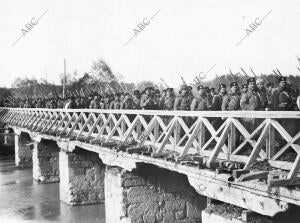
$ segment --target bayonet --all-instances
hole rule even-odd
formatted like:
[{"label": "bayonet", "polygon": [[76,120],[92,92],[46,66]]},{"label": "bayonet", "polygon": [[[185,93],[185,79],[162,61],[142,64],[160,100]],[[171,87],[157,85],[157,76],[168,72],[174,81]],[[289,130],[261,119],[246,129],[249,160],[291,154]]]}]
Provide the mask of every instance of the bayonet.
[{"label": "bayonet", "polygon": [[160,78],[160,80],[164,83],[167,88],[169,88],[169,87],[166,83],[163,78]]},{"label": "bayonet", "polygon": [[182,81],[184,85],[188,85],[187,84],[183,77],[181,76],[180,76]]},{"label": "bayonet", "polygon": [[240,68],[245,75],[247,79],[248,77],[249,79],[249,76],[241,66]]}]

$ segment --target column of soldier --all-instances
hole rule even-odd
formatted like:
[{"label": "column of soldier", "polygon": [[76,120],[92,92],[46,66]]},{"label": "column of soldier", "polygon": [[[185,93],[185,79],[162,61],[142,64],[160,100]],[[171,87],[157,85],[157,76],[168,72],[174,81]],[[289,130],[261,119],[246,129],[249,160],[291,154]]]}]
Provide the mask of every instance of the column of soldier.
[{"label": "column of soldier", "polygon": [[48,97],[47,99],[43,98],[30,98],[15,100],[11,103],[3,104],[9,107],[34,108],[44,108],[53,109],[57,108],[80,109],[86,108],[95,109],[136,109],[159,110],[181,110],[204,111],[211,110],[216,111],[221,110],[225,111],[244,110],[262,110],[266,111],[273,110],[281,110],[290,111],[299,110],[299,105],[300,97],[298,97],[298,107],[297,104],[297,97],[299,94],[299,87],[296,94],[292,93],[296,91],[290,87],[287,82],[287,77],[277,75],[278,85],[276,88],[272,82],[266,83],[266,79],[259,77],[247,77],[241,87],[236,81],[232,81],[228,87],[218,78],[219,81],[217,89],[202,85],[201,83],[194,87],[194,94],[193,87],[185,84],[181,85],[178,94],[175,94],[174,89],[169,87],[161,91],[152,87],[147,87],[141,92],[138,90],[134,90],[133,94],[126,92],[116,93],[112,94],[95,92],[87,94],[70,95],[65,98],[57,96]]}]

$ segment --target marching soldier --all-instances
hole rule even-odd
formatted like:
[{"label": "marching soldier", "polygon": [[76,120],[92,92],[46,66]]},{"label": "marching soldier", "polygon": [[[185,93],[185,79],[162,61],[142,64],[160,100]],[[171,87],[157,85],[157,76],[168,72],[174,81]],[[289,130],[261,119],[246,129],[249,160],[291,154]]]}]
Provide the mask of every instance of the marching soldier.
[{"label": "marching soldier", "polygon": [[190,106],[191,100],[190,95],[188,93],[188,86],[186,85],[182,85],[180,88],[179,96],[176,97],[174,104],[174,110],[190,110]]},{"label": "marching soldier", "polygon": [[154,100],[152,92],[152,88],[151,87],[147,87],[145,90],[145,94],[142,96],[140,106],[142,109],[149,110],[153,110],[154,108]]},{"label": "marching soldier", "polygon": [[80,109],[85,107],[81,104],[81,98],[76,98],[75,102],[76,104],[76,108]]},{"label": "marching soldier", "polygon": [[110,109],[119,109],[121,108],[120,93],[116,93],[114,99],[110,104]]},{"label": "marching soldier", "polygon": [[207,94],[208,106],[208,110],[211,110],[213,98],[216,94],[215,92],[215,88],[211,88],[207,90]]},{"label": "marching soldier", "polygon": [[105,102],[104,98],[101,98],[99,102],[99,105],[100,109],[105,109]]},{"label": "marching soldier", "polygon": [[[256,91],[256,83],[255,78],[249,78],[247,81],[248,85],[248,89],[246,93],[243,93],[240,102],[240,106],[242,110],[250,111],[261,110],[262,106],[261,105],[260,99]],[[244,124],[247,129],[252,132],[254,129],[257,123],[255,119],[251,118],[243,118]]]},{"label": "marching soldier", "polygon": [[258,94],[255,92],[256,86],[255,78],[250,78],[247,80],[248,86],[247,92],[242,94],[241,100],[240,102],[240,106],[242,109],[243,110],[250,110],[252,111],[257,110],[261,110],[261,103]]},{"label": "marching soldier", "polygon": [[271,108],[272,99],[272,95],[274,88],[274,83],[270,82],[268,84],[267,82],[266,89],[266,94],[268,102],[268,108]]},{"label": "marching soldier", "polygon": [[192,94],[193,87],[192,86],[188,86],[188,93],[190,102],[192,102],[192,101],[194,97],[193,92]]},{"label": "marching soldier", "polygon": [[204,111],[208,110],[208,101],[207,97],[206,90],[202,85],[200,85],[197,87],[198,93],[197,97],[194,98],[192,102],[190,107],[192,111]]},{"label": "marching soldier", "polygon": [[155,110],[159,110],[163,108],[161,106],[162,104],[164,102],[160,101],[164,99],[162,98],[161,97],[159,89],[156,89],[154,92],[153,103],[154,101],[154,108]]},{"label": "marching soldier", "polygon": [[75,97],[73,96],[72,96],[68,99],[70,100],[66,103],[65,108],[66,109],[76,109]]},{"label": "marching soldier", "polygon": [[226,89],[226,85],[221,83],[219,85],[219,93],[213,97],[212,101],[211,110],[218,111],[220,111],[222,108],[223,97],[227,94]]},{"label": "marching soldier", "polygon": [[64,104],[63,100],[59,97],[57,103],[57,107],[60,108],[64,108]]},{"label": "marching soldier", "polygon": [[49,99],[49,100],[46,104],[46,108],[53,109],[55,108],[55,106],[53,98]]},{"label": "marching soldier", "polygon": [[122,102],[121,100],[120,109],[132,109],[133,107],[133,101],[131,96],[127,91],[124,95],[124,98]]},{"label": "marching soldier", "polygon": [[278,81],[279,83],[279,85],[277,89],[273,91],[272,98],[272,106],[273,110],[279,110],[288,111],[293,110],[293,107],[292,98],[289,91],[287,87],[287,82],[286,77],[279,77]]},{"label": "marching soldier", "polygon": [[247,84],[243,84],[242,86],[241,93],[242,94],[246,93],[248,89],[248,85]]},{"label": "marching soldier", "polygon": [[256,81],[257,89],[257,93],[260,100],[261,105],[261,109],[264,110],[269,110],[268,105],[267,92],[264,86],[264,80],[262,78],[258,78]]},{"label": "marching soldier", "polygon": [[105,98],[104,99],[104,109],[109,109],[110,108],[111,98],[109,94],[106,94]]},{"label": "marching soldier", "polygon": [[240,108],[240,96],[238,90],[238,86],[237,82],[232,82],[230,85],[230,89],[229,93],[225,96],[224,96],[222,104],[222,110],[225,111],[232,111],[239,110]]},{"label": "marching soldier", "polygon": [[216,95],[215,88],[210,88],[209,92],[212,98]]},{"label": "marching soldier", "polygon": [[27,98],[25,103],[24,108],[31,108],[32,107],[32,103],[31,105],[30,99]]},{"label": "marching soldier", "polygon": [[174,95],[173,88],[167,88],[166,91],[166,95],[164,101],[163,110],[173,110],[174,108],[175,97]]},{"label": "marching soldier", "polygon": [[140,109],[141,97],[140,92],[139,90],[135,90],[133,93],[133,101],[132,103],[133,109]]},{"label": "marching soldier", "polygon": [[99,109],[100,108],[99,99],[97,95],[95,95],[94,98],[90,103],[89,108],[92,109]]},{"label": "marching soldier", "polygon": [[161,91],[163,92],[162,93],[160,98],[159,99],[160,105],[159,103],[159,108],[162,110],[164,110],[164,106],[167,93],[167,90],[165,89]]},{"label": "marching soldier", "polygon": [[37,101],[36,106],[36,108],[43,108],[44,107],[43,102],[41,98],[40,97]]}]

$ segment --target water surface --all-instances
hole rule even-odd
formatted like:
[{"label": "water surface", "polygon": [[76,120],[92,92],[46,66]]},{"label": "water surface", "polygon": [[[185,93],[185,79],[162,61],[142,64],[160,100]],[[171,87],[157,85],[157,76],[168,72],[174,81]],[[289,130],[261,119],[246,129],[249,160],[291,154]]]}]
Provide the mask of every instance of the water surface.
[{"label": "water surface", "polygon": [[59,200],[59,183],[45,184],[39,184],[32,180],[32,169],[25,169],[19,170],[14,167],[14,160],[0,157],[0,222],[6,223],[15,222],[66,222],[83,223],[85,222],[92,223],[96,222],[105,223],[105,211],[104,204],[98,205],[71,207]]}]

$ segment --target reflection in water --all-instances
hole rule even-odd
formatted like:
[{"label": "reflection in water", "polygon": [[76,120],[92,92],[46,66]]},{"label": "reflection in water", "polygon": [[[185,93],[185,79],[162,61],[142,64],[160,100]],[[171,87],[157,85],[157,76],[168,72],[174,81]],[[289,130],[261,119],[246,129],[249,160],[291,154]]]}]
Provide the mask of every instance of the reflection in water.
[{"label": "reflection in water", "polygon": [[96,222],[98,223],[105,222],[104,204],[98,205],[85,206],[71,207],[59,201],[59,183],[47,184],[39,184],[32,180],[32,169],[19,170],[14,167],[14,160],[0,160],[0,222],[60,222],[67,222],[82,223],[86,222],[91,223]]}]

